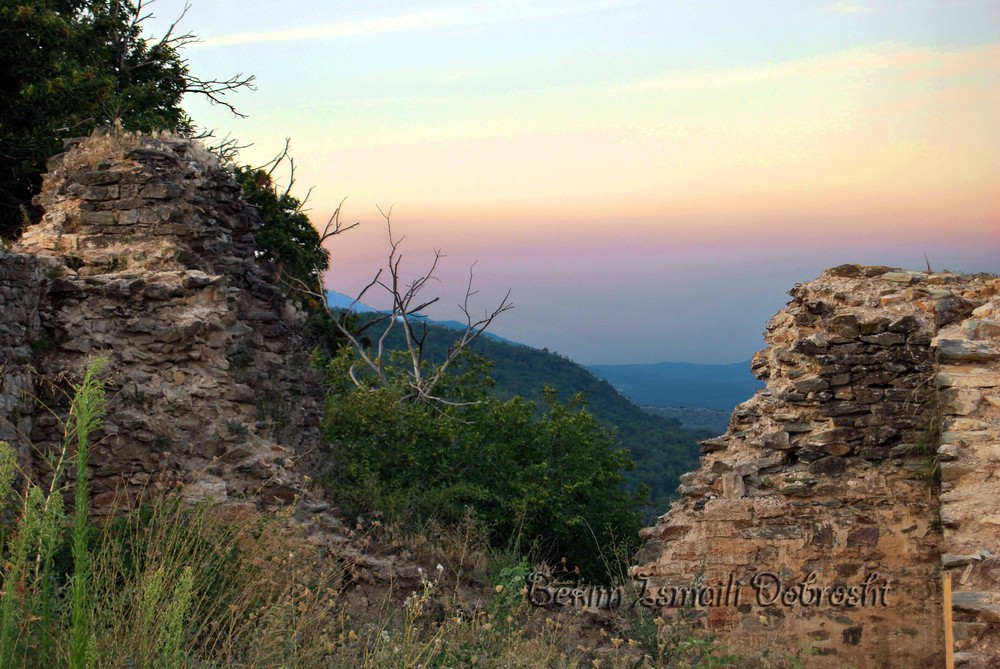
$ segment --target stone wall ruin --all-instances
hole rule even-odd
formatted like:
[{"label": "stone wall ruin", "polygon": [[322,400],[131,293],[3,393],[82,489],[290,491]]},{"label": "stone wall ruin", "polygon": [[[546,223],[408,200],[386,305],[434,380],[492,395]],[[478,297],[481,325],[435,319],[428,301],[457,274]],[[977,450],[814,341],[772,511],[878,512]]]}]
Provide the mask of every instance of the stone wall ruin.
[{"label": "stone wall ruin", "polygon": [[662,593],[666,603],[677,587],[737,583],[743,596],[739,603],[707,593],[695,608],[704,625],[730,646],[777,658],[799,654],[809,667],[943,667],[942,569],[954,572],[954,614],[959,666],[994,666],[998,658],[1000,522],[997,515],[1000,484],[993,473],[1000,459],[1000,351],[998,347],[1000,278],[844,265],[790,291],[793,300],[767,324],[766,349],[753,358],[753,371],[768,385],[734,411],[726,435],[702,442],[701,469],[683,476],[677,502],[643,535],[648,540],[636,572],[648,578],[650,594]]},{"label": "stone wall ruin", "polygon": [[28,228],[11,253],[0,253],[0,304],[5,318],[0,328],[3,380],[0,390],[0,438],[16,445],[23,459],[30,462],[34,449],[58,448],[63,432],[57,414],[66,407],[67,377],[77,378],[92,358],[108,358],[109,413],[91,456],[93,504],[99,514],[175,488],[192,500],[288,502],[302,490],[295,462],[318,448],[322,389],[306,360],[309,348],[302,335],[303,313],[288,300],[254,255],[254,232],[261,223],[255,211],[241,200],[238,186],[214,156],[188,139],[123,136],[94,137],[71,143],[68,151],[52,159],[38,202],[44,212],[41,222]]}]

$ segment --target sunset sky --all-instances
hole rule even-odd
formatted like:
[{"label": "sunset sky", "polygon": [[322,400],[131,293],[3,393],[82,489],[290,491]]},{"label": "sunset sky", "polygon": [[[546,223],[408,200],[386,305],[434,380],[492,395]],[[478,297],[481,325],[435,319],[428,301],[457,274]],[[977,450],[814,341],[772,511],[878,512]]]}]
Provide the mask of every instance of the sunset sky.
[{"label": "sunset sky", "polygon": [[[313,188],[308,207],[320,227],[342,199],[344,219],[363,225],[334,240],[328,288],[354,294],[376,273],[387,252],[385,223],[375,205],[392,209],[393,230],[404,236],[404,269],[415,275],[427,268],[436,247],[445,254],[434,290],[443,298],[429,315],[454,319],[473,263],[479,311],[494,305],[510,287],[515,308],[495,323],[497,335],[556,351],[585,364],[680,361],[728,363],[747,359],[762,346],[764,322],[787,301],[785,290],[843,262],[924,268],[924,253],[935,269],[1000,273],[1000,4],[995,0],[717,1],[369,2],[196,0],[180,26],[204,39],[186,52],[192,71],[203,77],[253,73],[258,90],[233,96],[246,121],[195,98],[185,104],[197,123],[249,143],[242,161],[262,164],[291,138],[298,196]],[[184,8],[181,0],[157,0],[148,30],[155,36]],[[379,308],[386,304],[373,293],[364,300]]]}]

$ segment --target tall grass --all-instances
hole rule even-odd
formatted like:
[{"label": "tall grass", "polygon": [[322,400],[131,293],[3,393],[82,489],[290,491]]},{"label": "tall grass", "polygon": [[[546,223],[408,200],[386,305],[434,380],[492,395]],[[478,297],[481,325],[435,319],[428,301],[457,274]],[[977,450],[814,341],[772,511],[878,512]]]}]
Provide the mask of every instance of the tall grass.
[{"label": "tall grass", "polygon": [[[729,661],[709,642],[692,635],[676,641],[677,628],[641,611],[639,620],[629,620],[630,611],[590,613],[533,609],[524,596],[529,565],[517,551],[494,550],[472,517],[456,526],[430,526],[411,536],[387,527],[342,537],[353,550],[372,555],[380,546],[426,566],[415,580],[365,584],[364,570],[350,569],[325,544],[325,535],[293,517],[294,508],[264,512],[248,504],[227,507],[208,503],[190,506],[167,494],[118,517],[90,520],[87,461],[93,433],[99,429],[106,409],[100,362],[90,367],[73,395],[62,447],[48,459],[52,477],[45,486],[18,470],[16,452],[0,442],[0,669],[19,667],[150,667],[160,669],[242,667],[330,668],[435,667],[706,667]],[[72,519],[64,509],[69,464],[75,464]]]},{"label": "tall grass", "polygon": [[[100,359],[88,368],[82,382],[74,388],[61,449],[47,457],[51,478],[45,486],[18,469],[16,452],[6,442],[0,446],[0,668],[70,666],[74,667],[317,666],[332,647],[327,640],[330,614],[338,604],[340,569],[333,561],[320,565],[316,548],[295,532],[288,514],[263,513],[244,506],[239,513],[210,504],[189,507],[166,495],[123,516],[95,524],[89,516],[88,458],[94,432],[100,428],[107,406],[101,375],[105,362]],[[75,465],[73,519],[68,519],[64,505],[69,464]]]},{"label": "tall grass", "polygon": [[[99,375],[106,365],[106,360],[99,359],[89,366],[82,382],[76,389],[65,431],[64,452],[68,450],[68,442],[76,441],[76,479],[72,536],[73,571],[71,579],[71,644],[70,665],[75,669],[85,669],[90,638],[90,611],[91,559],[88,546],[89,520],[88,460],[91,434],[99,428],[106,413],[107,405],[103,384],[99,379]],[[47,602],[51,597],[43,597]]]},{"label": "tall grass", "polygon": [[[91,434],[100,426],[106,407],[104,388],[98,377],[107,362],[99,358],[88,367],[82,383],[75,387],[65,428],[62,448],[48,459],[51,478],[47,489],[25,477],[22,492],[18,493],[14,486],[17,476],[16,454],[7,443],[0,445],[0,515],[17,515],[9,533],[5,530],[0,537],[4,556],[3,587],[0,591],[0,667],[25,666],[30,658],[41,666],[52,661],[56,656],[55,615],[59,594],[56,587],[55,558],[65,538],[65,513],[62,489],[71,450],[76,449],[76,506],[71,536],[73,548],[72,596],[70,605],[72,649],[65,663],[73,667],[85,667],[89,632],[89,582],[87,460]],[[16,500],[14,509],[7,508],[12,498]]]}]

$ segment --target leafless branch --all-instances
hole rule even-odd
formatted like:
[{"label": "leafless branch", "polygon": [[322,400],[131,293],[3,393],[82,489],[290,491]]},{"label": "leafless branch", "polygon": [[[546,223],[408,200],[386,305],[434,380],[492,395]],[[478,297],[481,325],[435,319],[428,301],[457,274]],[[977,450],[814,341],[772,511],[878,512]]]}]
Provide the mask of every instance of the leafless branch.
[{"label": "leafless branch", "polygon": [[360,225],[359,221],[345,227],[340,219],[340,215],[343,204],[346,200],[345,197],[337,207],[327,223],[321,235],[320,244],[324,243],[326,240],[356,227]]},{"label": "leafless branch", "polygon": [[[205,148],[216,155],[223,164],[228,164],[235,160],[241,150],[251,147],[253,143],[243,144],[239,144],[238,140],[232,137],[227,133],[224,137],[213,143],[206,143]],[[205,130],[193,136],[193,139],[200,140],[205,144],[206,140],[216,139],[215,135],[213,130]]]},{"label": "leafless branch", "polygon": [[[477,402],[457,402],[441,397],[435,393],[450,368],[460,357],[492,324],[499,315],[513,308],[509,289],[499,304],[491,311],[484,311],[482,317],[473,316],[472,298],[479,293],[474,288],[474,263],[469,272],[469,278],[463,300],[458,306],[465,316],[466,326],[458,340],[449,348],[444,361],[429,368],[425,367],[424,346],[428,334],[427,323],[419,313],[437,302],[440,298],[421,299],[421,293],[431,281],[437,281],[436,272],[443,254],[437,248],[428,270],[407,283],[402,276],[402,237],[396,238],[392,229],[391,208],[387,211],[377,208],[385,220],[389,247],[386,264],[357,295],[342,316],[331,313],[335,325],[357,355],[358,363],[350,366],[348,376],[356,387],[365,388],[366,384],[359,376],[358,365],[375,377],[381,386],[390,382],[386,362],[388,336],[397,327],[402,328],[409,364],[407,369],[409,398],[442,406],[466,406]],[[372,316],[358,326],[348,325],[348,317],[369,291],[377,286],[388,292],[393,303],[390,311]],[[342,201],[328,223],[322,236],[323,240],[359,225],[343,226],[340,220]],[[299,291],[321,300],[324,305],[328,304],[325,296],[299,279],[293,277]],[[382,327],[380,335],[370,347],[361,342],[362,333],[377,326]],[[287,148],[274,160],[280,160],[287,152]]]},{"label": "leafless branch", "polygon": [[227,93],[244,88],[255,90],[252,84],[255,79],[255,75],[244,76],[241,72],[227,79],[202,79],[191,74],[187,75],[183,93],[194,93],[207,97],[212,104],[217,104],[227,108],[234,115],[241,118],[247,118],[246,114],[239,112],[233,104],[222,99]]},{"label": "leafless branch", "polygon": [[[221,105],[240,118],[246,118],[246,114],[239,112],[231,102],[223,99],[227,94],[245,88],[254,90],[253,82],[257,79],[254,75],[245,75],[240,72],[226,79],[203,79],[186,71],[184,75],[184,93],[192,93],[206,96],[212,104]],[[192,7],[190,2],[185,2],[180,14],[167,28],[166,32],[148,51],[145,59],[126,69],[132,71],[157,63],[168,53],[179,53],[184,47],[202,41],[192,33],[177,33],[177,26]],[[152,12],[143,13],[147,5],[153,3],[139,0],[133,10],[130,30],[136,31],[140,23],[152,17]],[[124,36],[117,34],[115,43],[118,48],[120,63],[120,71],[124,74],[126,70],[125,65],[126,50],[119,44]],[[187,70],[187,59],[183,58],[180,64]]]},{"label": "leafless branch", "polygon": [[[385,356],[387,339],[396,326],[402,329],[409,362],[407,373],[412,398],[440,405],[459,406],[475,403],[454,402],[438,396],[435,392],[451,367],[462,354],[493,322],[499,315],[513,308],[509,291],[497,307],[478,318],[472,315],[471,301],[478,291],[473,288],[473,268],[470,268],[469,280],[462,304],[458,305],[465,316],[466,326],[460,337],[449,349],[445,361],[426,370],[424,356],[424,347],[428,332],[426,321],[417,318],[423,310],[437,302],[439,298],[421,299],[421,293],[431,281],[437,281],[436,272],[443,254],[435,248],[433,259],[428,270],[407,283],[402,277],[402,259],[401,245],[404,237],[395,237],[392,229],[391,212],[378,208],[386,223],[389,248],[385,267],[363,288],[347,310],[349,314],[371,288],[378,286],[390,294],[392,305],[390,312],[372,317],[351,332],[347,325],[346,316],[335,318],[338,328],[348,341],[362,362],[382,383],[386,382]],[[371,350],[361,346],[358,338],[365,331],[376,326],[385,326]],[[331,236],[340,230],[339,208],[328,227]],[[349,374],[355,386],[362,386],[352,366]]]},{"label": "leafless branch", "polygon": [[256,171],[265,171],[269,178],[270,177],[281,162],[287,158],[290,150],[290,138],[286,137],[283,148],[273,158],[262,164],[253,168]]}]

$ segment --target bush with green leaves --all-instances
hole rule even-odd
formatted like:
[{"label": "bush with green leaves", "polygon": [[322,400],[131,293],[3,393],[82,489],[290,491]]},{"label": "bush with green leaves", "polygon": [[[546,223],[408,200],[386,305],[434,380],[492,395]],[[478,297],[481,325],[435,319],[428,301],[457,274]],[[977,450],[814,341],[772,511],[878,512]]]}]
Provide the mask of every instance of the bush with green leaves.
[{"label": "bush with green leaves", "polygon": [[234,176],[241,189],[244,200],[255,207],[261,215],[262,225],[256,235],[257,245],[263,260],[271,262],[276,266],[279,280],[289,294],[300,297],[308,305],[325,313],[325,305],[315,299],[314,294],[322,294],[320,272],[327,268],[329,261],[329,252],[322,247],[320,234],[302,210],[302,202],[290,194],[289,189],[280,190],[272,183],[271,172],[264,168],[247,166],[241,166],[234,169]]},{"label": "bush with green leaves", "polygon": [[566,403],[558,401],[554,390],[547,391],[541,408],[519,397],[503,401],[492,397],[484,360],[471,357],[438,388],[438,400],[426,401],[413,396],[406,374],[389,365],[386,382],[360,377],[360,387],[350,382],[354,351],[346,349],[327,366],[331,392],[327,401],[324,426],[336,467],[331,480],[337,494],[357,512],[379,510],[396,523],[458,522],[470,507],[497,545],[515,545],[553,561],[565,557],[568,565],[579,567],[586,578],[597,580],[607,574],[600,548],[625,537],[635,547],[640,521],[639,511],[648,491],[625,490],[623,473],[633,466],[627,451],[616,447],[614,435],[596,421],[579,396]]}]

